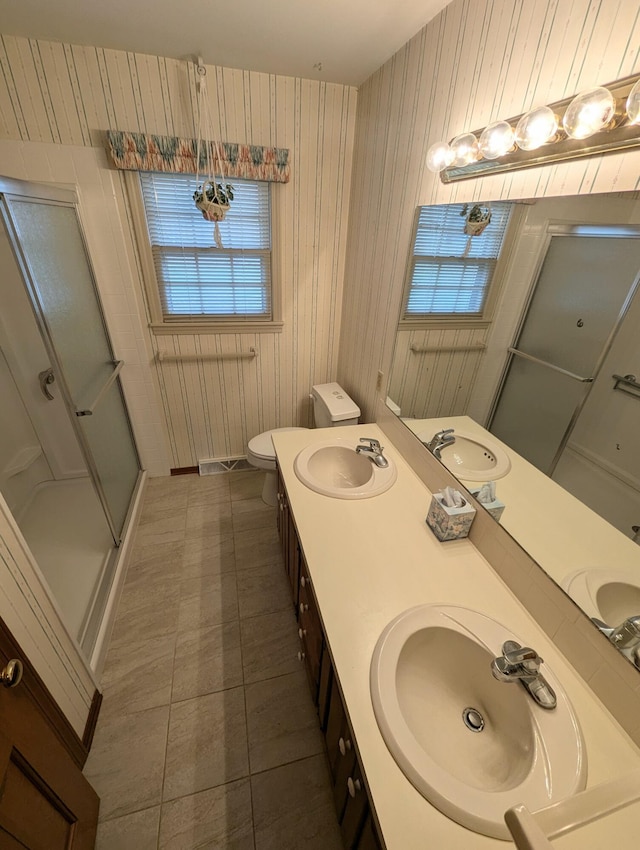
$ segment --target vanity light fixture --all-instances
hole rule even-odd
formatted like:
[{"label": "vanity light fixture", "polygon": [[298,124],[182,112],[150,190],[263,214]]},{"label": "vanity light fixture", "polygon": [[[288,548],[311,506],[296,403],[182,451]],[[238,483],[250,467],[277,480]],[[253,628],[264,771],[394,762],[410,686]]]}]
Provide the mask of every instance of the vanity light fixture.
[{"label": "vanity light fixture", "polygon": [[609,84],[589,89],[573,97],[535,108],[520,116],[495,122],[480,130],[460,134],[448,143],[440,141],[430,147],[427,154],[427,168],[440,176],[443,184],[499,172],[549,164],[566,160],[621,151],[640,146],[640,73]]}]

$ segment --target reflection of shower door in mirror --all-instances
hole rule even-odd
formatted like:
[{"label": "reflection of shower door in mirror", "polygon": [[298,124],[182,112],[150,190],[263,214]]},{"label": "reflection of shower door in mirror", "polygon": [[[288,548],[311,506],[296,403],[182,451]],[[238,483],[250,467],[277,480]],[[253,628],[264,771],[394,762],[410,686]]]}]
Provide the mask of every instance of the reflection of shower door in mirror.
[{"label": "reflection of shower door in mirror", "polygon": [[640,238],[634,238],[630,230],[599,228],[596,236],[590,228],[550,228],[551,235],[547,252],[509,360],[490,424],[490,431],[545,473],[552,473],[630,301],[640,268]]},{"label": "reflection of shower door in mirror", "polygon": [[95,285],[74,203],[43,199],[41,192],[38,198],[5,194],[5,215],[33,306],[51,362],[56,380],[76,422],[78,436],[115,543],[119,544],[139,472],[139,462],[118,378],[119,367],[114,358],[104,323]]}]

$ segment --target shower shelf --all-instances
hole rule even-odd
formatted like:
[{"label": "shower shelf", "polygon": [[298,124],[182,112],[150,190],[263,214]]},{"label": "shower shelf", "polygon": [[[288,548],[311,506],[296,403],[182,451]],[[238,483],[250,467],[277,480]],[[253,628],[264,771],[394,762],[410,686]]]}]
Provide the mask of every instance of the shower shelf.
[{"label": "shower shelf", "polygon": [[42,454],[42,447],[39,445],[25,447],[18,452],[12,462],[6,466],[0,475],[1,479],[6,480],[27,470]]}]

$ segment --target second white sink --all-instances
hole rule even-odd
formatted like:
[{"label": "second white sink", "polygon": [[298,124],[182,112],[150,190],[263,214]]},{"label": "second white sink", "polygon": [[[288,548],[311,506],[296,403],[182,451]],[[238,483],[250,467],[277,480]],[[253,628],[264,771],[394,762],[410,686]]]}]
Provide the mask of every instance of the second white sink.
[{"label": "second white sink", "polygon": [[455,442],[441,449],[441,461],[456,477],[473,481],[482,481],[495,480],[503,477],[510,471],[511,463],[507,454],[502,448],[492,441],[454,431]]},{"label": "second white sink", "polygon": [[508,629],[478,612],[451,606],[420,606],[402,613],[386,627],[377,643],[371,663],[370,684],[375,716],[383,737],[395,761],[419,792],[451,819],[475,831],[497,838],[510,838],[502,816],[510,807],[523,802],[531,812],[549,805],[584,788],[586,780],[586,759],[579,725],[563,688],[544,663],[541,671],[556,693],[558,702],[554,710],[541,709],[519,683],[498,682],[491,674],[491,660],[501,654],[504,641],[515,639]]}]

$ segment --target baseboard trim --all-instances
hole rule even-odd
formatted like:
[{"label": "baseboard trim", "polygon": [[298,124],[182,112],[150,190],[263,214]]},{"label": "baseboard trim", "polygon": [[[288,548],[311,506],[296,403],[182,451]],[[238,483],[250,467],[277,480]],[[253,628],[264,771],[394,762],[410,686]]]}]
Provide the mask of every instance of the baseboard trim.
[{"label": "baseboard trim", "polygon": [[82,739],[82,743],[88,755],[91,748],[97,724],[102,701],[103,697],[101,692],[96,689],[94,693],[90,709],[85,726],[84,733]]}]

